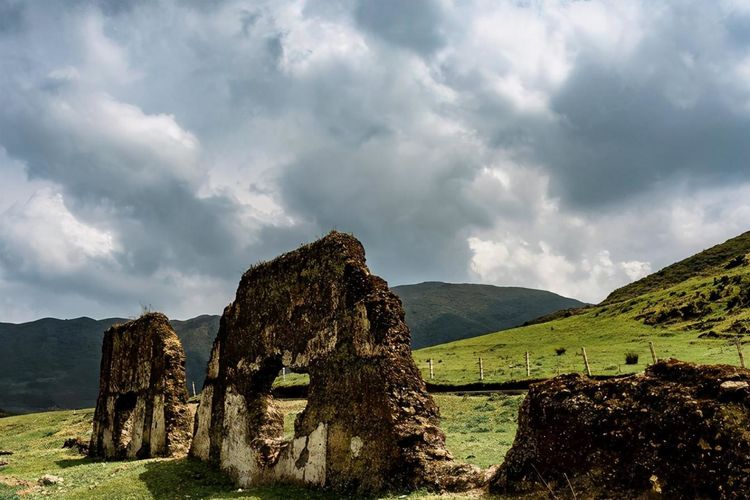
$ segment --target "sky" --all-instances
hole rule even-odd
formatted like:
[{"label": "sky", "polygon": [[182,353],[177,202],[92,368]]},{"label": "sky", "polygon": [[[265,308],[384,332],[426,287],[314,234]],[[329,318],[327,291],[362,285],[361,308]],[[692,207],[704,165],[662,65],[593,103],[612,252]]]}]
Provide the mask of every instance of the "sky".
[{"label": "sky", "polygon": [[179,1],[0,1],[0,321],[19,322],[43,317],[134,316],[147,306],[177,318],[219,313],[232,299],[243,270],[336,229],[352,233],[365,244],[370,269],[394,285],[435,280],[541,288],[596,303],[615,288],[750,229],[750,1],[653,1],[648,0],[532,1],[435,0]]}]

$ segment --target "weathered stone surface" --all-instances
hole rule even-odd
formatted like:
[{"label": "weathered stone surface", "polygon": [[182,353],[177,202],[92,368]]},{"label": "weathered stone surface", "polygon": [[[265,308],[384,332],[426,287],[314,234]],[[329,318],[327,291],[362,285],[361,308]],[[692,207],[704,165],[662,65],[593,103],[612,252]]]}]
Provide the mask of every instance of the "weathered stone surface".
[{"label": "weathered stone surface", "polygon": [[88,455],[114,459],[180,455],[186,453],[189,446],[192,427],[187,402],[187,390],[185,382],[185,355],[179,340],[164,314],[148,313],[133,321],[112,327],[105,332],[103,344],[100,377],[100,389],[94,417],[93,431]]},{"label": "weathered stone surface", "polygon": [[750,371],[726,365],[701,366],[670,360],[658,363],[648,368],[645,374],[605,381],[595,381],[576,375],[566,375],[532,386],[520,410],[518,431],[513,445],[490,484],[491,492],[507,494],[544,494],[548,491],[542,479],[561,497],[571,496],[566,474],[579,498],[633,498],[660,493],[669,498],[750,498]]},{"label": "weathered stone surface", "polygon": [[[385,281],[369,273],[361,244],[352,236],[334,232],[324,238],[248,270],[241,279],[234,302],[225,309],[212,353],[196,419],[191,455],[218,464],[242,486],[264,483],[295,482],[360,493],[421,487],[436,489],[464,489],[478,485],[484,478],[476,468],[454,462],[444,446],[444,434],[440,431],[438,411],[411,357],[409,332],[399,298],[389,290]],[[294,437],[290,442],[282,439],[283,418],[274,406],[270,387],[283,366],[311,376],[307,407],[296,419]]]}]

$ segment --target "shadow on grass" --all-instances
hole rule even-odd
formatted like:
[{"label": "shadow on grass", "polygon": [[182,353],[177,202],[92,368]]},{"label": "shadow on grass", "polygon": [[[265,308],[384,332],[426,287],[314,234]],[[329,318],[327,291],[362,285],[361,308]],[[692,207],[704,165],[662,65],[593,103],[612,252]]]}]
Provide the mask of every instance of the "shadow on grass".
[{"label": "shadow on grass", "polygon": [[62,459],[54,462],[61,468],[67,468],[72,467],[89,464],[99,460],[93,460],[84,456],[78,457],[80,458]]},{"label": "shadow on grass", "polygon": [[342,498],[329,493],[290,486],[259,487],[240,490],[223,474],[215,470],[205,463],[194,459],[182,458],[180,459],[155,461],[145,465],[146,471],[140,474],[139,479],[144,482],[154,499],[195,498],[239,498],[248,497],[253,498],[286,500],[291,498],[310,499],[325,499]]}]

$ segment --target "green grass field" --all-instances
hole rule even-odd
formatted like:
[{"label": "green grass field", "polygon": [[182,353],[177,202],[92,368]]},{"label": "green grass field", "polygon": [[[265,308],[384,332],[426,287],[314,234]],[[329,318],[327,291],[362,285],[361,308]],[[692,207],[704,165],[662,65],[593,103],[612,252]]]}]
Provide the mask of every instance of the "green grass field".
[{"label": "green grass field", "polygon": [[[609,375],[642,371],[651,361],[649,341],[653,342],[658,359],[672,357],[690,362],[740,364],[734,337],[746,335],[750,323],[750,308],[737,301],[748,288],[750,277],[747,266],[720,273],[718,284],[713,276],[695,277],[665,290],[648,293],[624,302],[593,307],[580,314],[546,323],[522,327],[415,351],[414,357],[425,379],[429,378],[428,360],[433,359],[435,384],[460,384],[479,381],[478,358],[483,358],[485,382],[500,382],[526,378],[525,352],[530,352],[531,378],[550,377],[561,373],[585,371],[580,349],[585,346],[593,374]],[[638,354],[638,364],[625,364],[625,355],[630,352]],[[698,338],[702,334],[711,332],[720,338]],[[557,348],[565,348],[564,354],[557,355]]]},{"label": "green grass field", "polygon": [[[291,487],[256,488],[240,492],[222,475],[201,462],[185,459],[156,459],[115,462],[104,462],[83,457],[73,450],[60,448],[65,438],[78,436],[89,438],[93,410],[74,410],[31,414],[0,419],[0,449],[14,451],[13,455],[4,457],[10,464],[0,470],[0,499],[54,497],[80,500],[105,498],[114,499],[257,498],[331,498],[330,494]],[[483,467],[501,463],[515,435],[517,410],[523,396],[468,396],[438,395],[434,397],[441,408],[443,430],[447,437],[447,446],[457,459]],[[294,416],[304,408],[305,400],[283,400],[278,402],[285,415],[285,433],[291,437]],[[61,485],[41,487],[36,482],[43,474],[52,474],[64,478]],[[410,498],[431,497],[427,492],[411,493]]]}]

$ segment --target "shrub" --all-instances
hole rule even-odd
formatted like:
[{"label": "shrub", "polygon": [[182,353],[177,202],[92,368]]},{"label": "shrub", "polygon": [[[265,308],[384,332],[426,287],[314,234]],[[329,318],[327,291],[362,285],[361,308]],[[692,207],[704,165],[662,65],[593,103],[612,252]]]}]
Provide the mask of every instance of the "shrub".
[{"label": "shrub", "polygon": [[559,356],[560,356],[566,353],[566,348],[564,347],[559,347],[555,349],[555,353]]},{"label": "shrub", "polygon": [[725,265],[725,269],[730,269],[741,266],[745,266],[748,263],[745,255],[738,255],[730,261]]},{"label": "shrub", "polygon": [[639,357],[638,353],[633,352],[629,352],[625,354],[625,363],[628,365],[634,365],[638,363]]}]

